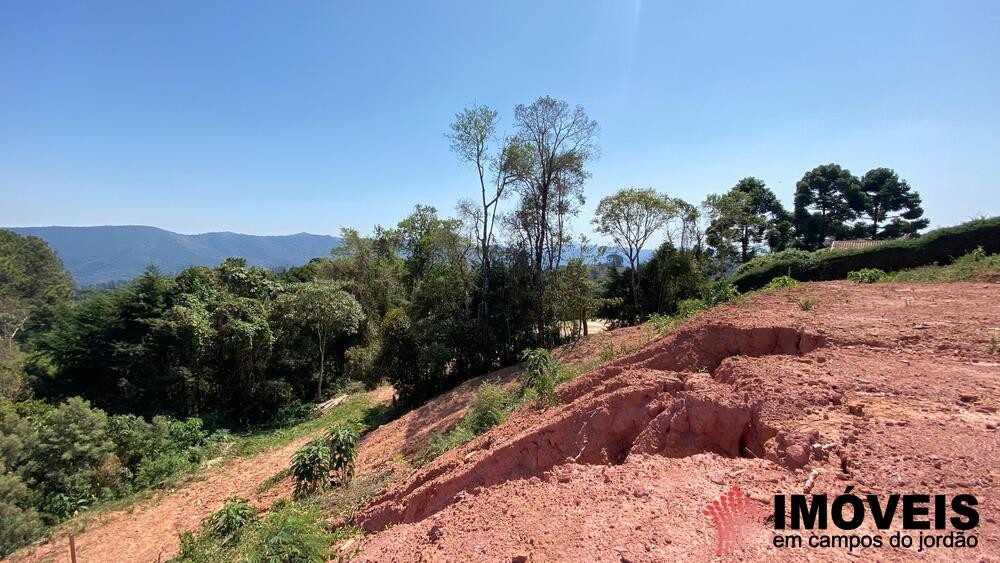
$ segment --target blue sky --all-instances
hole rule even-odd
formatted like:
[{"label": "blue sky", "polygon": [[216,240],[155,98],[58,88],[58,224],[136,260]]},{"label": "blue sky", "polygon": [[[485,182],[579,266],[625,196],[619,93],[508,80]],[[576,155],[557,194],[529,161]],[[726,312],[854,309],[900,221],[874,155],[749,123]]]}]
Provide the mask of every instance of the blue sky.
[{"label": "blue sky", "polygon": [[859,175],[874,166],[892,166],[921,193],[933,226],[953,224],[979,214],[1000,215],[1000,4],[995,2],[658,2],[633,0],[358,2],[191,1],[41,2],[26,0],[0,3],[0,226],[148,224],[187,233],[223,230],[260,234],[307,232],[335,234],[342,225],[368,231],[375,224],[393,225],[417,203],[431,204],[450,214],[457,199],[477,193],[473,171],[458,164],[443,135],[455,112],[475,102],[495,106],[508,122],[514,106],[547,94],[582,106],[601,124],[601,158],[591,166],[587,206],[576,227],[583,232],[599,198],[625,186],[650,186],[696,203],[749,175],[760,177],[790,206],[795,182],[814,165],[836,161]]}]

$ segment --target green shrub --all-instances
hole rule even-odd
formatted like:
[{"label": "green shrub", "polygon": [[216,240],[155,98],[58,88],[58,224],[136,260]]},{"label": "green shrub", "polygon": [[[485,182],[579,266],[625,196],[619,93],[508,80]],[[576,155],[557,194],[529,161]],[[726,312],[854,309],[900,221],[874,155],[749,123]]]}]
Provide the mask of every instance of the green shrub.
[{"label": "green shrub", "polygon": [[545,407],[554,404],[557,399],[555,388],[558,383],[559,373],[558,362],[553,361],[548,350],[541,348],[523,350],[521,357],[524,366],[522,374],[522,382],[520,395],[524,398],[534,400],[537,407]]},{"label": "green shrub", "polygon": [[117,415],[108,418],[108,433],[115,447],[115,454],[119,460],[126,488],[140,489],[161,484],[170,477],[182,471],[194,468],[204,457],[211,436],[203,429],[202,419],[196,418],[180,420],[165,416],[155,416],[150,423],[135,415]]},{"label": "green shrub", "polygon": [[886,273],[880,269],[874,268],[865,268],[860,270],[849,272],[846,279],[859,283],[867,284],[879,282],[886,278]]},{"label": "green shrub", "polygon": [[18,548],[40,536],[43,530],[43,523],[37,511],[31,507],[30,494],[26,486],[19,477],[13,474],[3,472],[5,468],[0,462],[0,558],[5,557]]},{"label": "green shrub", "polygon": [[330,448],[320,439],[315,439],[306,444],[294,453],[291,460],[291,472],[295,480],[295,495],[299,496],[315,492],[326,485],[331,467],[331,455]]},{"label": "green shrub", "polygon": [[304,403],[296,399],[292,399],[289,403],[281,406],[277,410],[270,426],[277,428],[291,426],[299,423],[308,419],[314,415],[314,409],[315,405],[311,403]]},{"label": "green shrub", "polygon": [[671,316],[669,315],[654,314],[649,317],[648,322],[652,324],[658,334],[663,334],[672,330],[680,324],[683,320],[680,315]]},{"label": "green shrub", "polygon": [[348,349],[345,353],[345,373],[350,379],[364,383],[367,388],[373,389],[380,383],[379,378],[379,373],[376,368],[378,359],[381,352],[379,342],[376,341],[367,346],[355,346]]},{"label": "green shrub", "polygon": [[146,461],[141,465],[134,481],[137,488],[145,488],[163,485],[173,476],[187,469],[191,469],[195,465],[182,453],[164,453]]},{"label": "green shrub", "polygon": [[328,560],[332,536],[325,528],[324,521],[318,512],[304,510],[294,505],[286,505],[271,512],[265,519],[258,534],[258,540],[248,547],[245,560],[252,563],[322,563]]},{"label": "green shrub", "polygon": [[829,250],[806,253],[799,251],[776,253],[758,260],[752,260],[737,270],[731,280],[742,292],[762,287],[775,277],[782,275],[789,275],[801,281],[815,281],[844,279],[849,272],[866,268],[876,268],[890,272],[923,266],[935,263],[946,264],[981,247],[984,255],[1000,253],[1000,216],[968,222],[957,226],[939,229],[913,239],[892,241],[867,249],[834,252]]},{"label": "green shrub", "polygon": [[691,316],[707,308],[704,301],[700,299],[686,299],[678,302],[678,310],[675,316],[686,318]]},{"label": "green shrub", "polygon": [[339,482],[345,483],[352,478],[354,470],[354,463],[357,452],[358,433],[352,425],[340,424],[329,429],[325,435],[331,456],[330,463],[331,470],[336,473]]},{"label": "green shrub", "polygon": [[765,291],[775,291],[794,288],[800,285],[800,282],[787,275],[779,276],[771,280],[764,288]]},{"label": "green shrub", "polygon": [[601,362],[607,362],[613,360],[617,355],[612,344],[610,344],[603,347],[600,353],[600,358]]},{"label": "green shrub", "polygon": [[893,281],[906,282],[942,282],[975,280],[980,274],[1000,272],[1000,254],[987,254],[981,246],[949,264],[943,266],[935,264],[893,273],[890,277]]},{"label": "green shrub", "polygon": [[459,424],[448,433],[435,432],[431,436],[426,445],[418,457],[417,461],[418,465],[423,465],[453,448],[471,441],[476,435],[463,424]]},{"label": "green shrub", "polygon": [[517,398],[512,396],[501,386],[493,383],[483,382],[480,387],[462,419],[452,430],[447,433],[436,432],[432,434],[427,444],[418,457],[418,464],[423,465],[445,452],[453,448],[470,441],[475,437],[502,422],[518,404]]},{"label": "green shrub", "polygon": [[189,531],[185,531],[179,534],[179,550],[177,556],[172,561],[179,563],[182,562],[204,562],[211,561],[211,553],[215,550],[215,546],[208,542],[204,541],[203,536],[198,535]]},{"label": "green shrub", "polygon": [[508,414],[513,404],[513,399],[510,395],[502,386],[484,381],[480,386],[477,394],[470,405],[463,419],[463,424],[475,435],[480,434],[502,422]]},{"label": "green shrub", "polygon": [[246,499],[234,496],[227,499],[222,507],[208,518],[205,523],[205,528],[211,530],[220,536],[230,536],[257,519],[257,512]]},{"label": "green shrub", "polygon": [[706,306],[710,307],[730,302],[740,297],[740,293],[734,285],[727,281],[720,281],[709,285],[705,293],[703,300]]},{"label": "green shrub", "polygon": [[36,491],[42,498],[41,509],[59,519],[63,519],[88,506],[105,494],[98,485],[97,470],[114,451],[109,437],[107,416],[103,411],[91,408],[90,403],[78,397],[73,397],[58,406],[38,422],[38,437],[31,456],[29,475],[31,481],[38,484]]}]

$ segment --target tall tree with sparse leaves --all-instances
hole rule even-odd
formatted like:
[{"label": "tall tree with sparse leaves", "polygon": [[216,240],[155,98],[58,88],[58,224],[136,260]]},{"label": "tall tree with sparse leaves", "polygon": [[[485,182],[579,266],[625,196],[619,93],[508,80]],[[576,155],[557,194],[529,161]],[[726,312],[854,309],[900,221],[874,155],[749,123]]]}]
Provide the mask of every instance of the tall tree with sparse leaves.
[{"label": "tall tree with sparse leaves", "polygon": [[[528,161],[527,146],[516,137],[497,137],[498,113],[485,105],[468,108],[457,114],[447,137],[451,140],[451,149],[463,161],[474,165],[477,174],[479,191],[479,201],[463,200],[459,202],[459,210],[472,225],[477,241],[484,295],[489,295],[491,252],[499,205],[525,171]],[[487,316],[489,299],[481,299],[480,318]]]},{"label": "tall tree with sparse leaves", "polygon": [[581,105],[572,107],[564,101],[545,96],[529,104],[516,106],[514,116],[518,137],[524,145],[526,160],[524,171],[518,183],[521,199],[516,223],[523,231],[531,256],[532,273],[539,305],[536,309],[536,321],[539,338],[546,339],[546,315],[542,297],[544,293],[544,270],[554,268],[561,263],[563,246],[567,239],[568,219],[577,213],[583,199],[582,187],[589,175],[586,165],[598,156],[597,137],[599,126],[587,114]]}]

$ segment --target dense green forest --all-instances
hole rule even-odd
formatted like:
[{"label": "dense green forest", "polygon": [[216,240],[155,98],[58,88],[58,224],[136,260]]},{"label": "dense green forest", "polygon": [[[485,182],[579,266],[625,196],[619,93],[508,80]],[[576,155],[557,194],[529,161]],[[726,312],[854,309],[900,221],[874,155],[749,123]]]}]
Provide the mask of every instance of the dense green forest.
[{"label": "dense green forest", "polygon": [[[328,256],[278,273],[250,266],[238,257],[211,268],[195,266],[169,277],[152,268],[125,286],[79,294],[56,256],[41,239],[0,232],[0,556],[38,536],[44,528],[94,504],[152,486],[172,473],[197,463],[226,430],[282,424],[305,416],[311,405],[355,381],[371,387],[386,381],[396,388],[400,408],[410,408],[470,377],[516,362],[524,349],[552,346],[585,333],[588,319],[601,318],[621,326],[640,322],[655,314],[672,315],[684,300],[716,301],[733,290],[723,279],[742,263],[785,249],[815,250],[831,237],[895,238],[927,227],[917,193],[891,169],[879,168],[857,177],[836,164],[823,165],[807,172],[797,185],[791,213],[759,178],[742,178],[729,190],[693,204],[652,189],[626,188],[598,202],[594,231],[613,245],[610,252],[570,229],[585,199],[588,165],[598,156],[598,126],[581,107],[545,97],[513,111],[514,131],[501,135],[499,113],[483,106],[458,113],[448,135],[454,155],[470,170],[470,199],[459,202],[455,219],[421,204],[394,226],[380,227],[366,235],[344,228],[343,243]],[[640,261],[641,251],[656,248],[652,259]]]}]

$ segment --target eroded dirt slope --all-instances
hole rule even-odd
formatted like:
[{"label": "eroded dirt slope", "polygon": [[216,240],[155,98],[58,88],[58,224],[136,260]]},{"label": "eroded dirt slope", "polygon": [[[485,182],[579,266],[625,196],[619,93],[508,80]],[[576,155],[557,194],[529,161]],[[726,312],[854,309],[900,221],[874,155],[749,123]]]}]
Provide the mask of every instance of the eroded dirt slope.
[{"label": "eroded dirt slope", "polygon": [[[773,495],[802,493],[808,475],[818,468],[812,492],[835,495],[852,485],[857,494],[975,494],[979,500],[978,549],[933,553],[935,559],[995,560],[1000,548],[997,522],[1000,440],[997,392],[1000,387],[1000,357],[990,352],[990,332],[1000,326],[1000,286],[990,283],[860,285],[835,282],[814,284],[710,311],[681,329],[559,388],[560,405],[541,411],[521,409],[500,426],[425,466],[359,512],[355,522],[369,532],[356,559],[370,561],[469,560],[542,561],[668,561],[712,558],[716,534],[701,509],[735,484],[767,507]],[[854,554],[842,549],[778,551],[765,538],[749,543],[738,555],[745,558],[909,559],[913,551],[884,549]]]},{"label": "eroded dirt slope", "polygon": [[[247,498],[261,510],[267,510],[274,499],[291,496],[294,485],[289,477],[261,493],[256,492],[260,485],[287,467],[292,453],[315,435],[309,435],[279,448],[203,471],[198,480],[170,492],[157,495],[126,510],[112,512],[95,518],[75,537],[80,561],[129,562],[166,560],[175,555],[179,547],[178,533],[200,529],[202,520],[222,506],[226,498],[235,495]],[[362,475],[383,468],[398,456],[413,457],[425,446],[433,432],[446,432],[459,422],[481,383],[486,380],[508,383],[516,380],[516,368],[507,368],[468,381],[407,414],[368,433],[359,445],[356,473]],[[619,350],[634,346],[645,338],[647,328],[637,327],[596,334],[556,350],[554,356],[570,365],[591,360],[609,345]],[[18,561],[69,561],[68,537],[61,532],[47,542],[21,550],[11,559]],[[385,403],[391,402],[392,388],[384,387],[371,394],[371,401]]]}]

